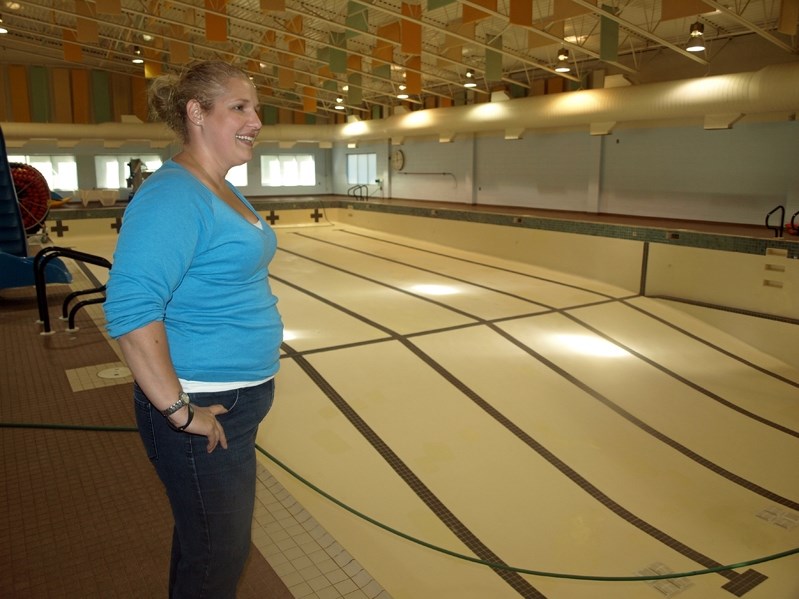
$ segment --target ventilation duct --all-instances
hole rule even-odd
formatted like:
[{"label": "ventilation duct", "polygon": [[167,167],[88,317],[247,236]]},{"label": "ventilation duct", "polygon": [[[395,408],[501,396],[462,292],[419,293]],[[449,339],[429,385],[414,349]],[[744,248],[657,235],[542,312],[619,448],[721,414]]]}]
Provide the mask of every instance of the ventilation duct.
[{"label": "ventilation duct", "polygon": [[[306,142],[321,143],[396,139],[420,136],[439,136],[441,130],[453,135],[482,132],[516,132],[510,138],[517,138],[522,130],[583,127],[594,134],[608,133],[617,123],[695,119],[705,123],[733,125],[742,115],[777,113],[795,114],[799,109],[799,62],[766,67],[758,71],[642,85],[579,91],[471,105],[421,110],[394,115],[385,119],[367,120],[338,125],[279,125],[263,127],[258,142]],[[174,141],[174,135],[161,123],[110,123],[94,125],[29,123],[2,123],[8,147],[21,147],[31,141],[48,140],[66,147],[84,142],[118,145],[117,142],[148,143],[154,147],[162,147]]]},{"label": "ventilation duct", "polygon": [[336,132],[340,139],[386,139],[397,135],[406,137],[434,135],[443,130],[461,133],[582,127],[589,131],[594,124],[695,119],[702,123],[714,115],[747,115],[771,113],[794,113],[799,111],[799,62],[782,65],[770,66],[759,71],[643,85],[578,91],[480,104],[417,111],[379,121],[363,121],[358,129],[345,126]]}]

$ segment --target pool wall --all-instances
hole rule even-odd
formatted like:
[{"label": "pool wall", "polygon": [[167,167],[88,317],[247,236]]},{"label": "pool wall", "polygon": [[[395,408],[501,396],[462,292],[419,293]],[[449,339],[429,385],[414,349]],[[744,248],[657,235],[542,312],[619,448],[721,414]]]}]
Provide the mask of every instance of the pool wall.
[{"label": "pool wall", "polygon": [[365,228],[373,229],[511,260],[542,266],[546,268],[599,280],[635,293],[639,290],[644,245],[636,241],[489,223],[449,219],[440,212],[431,217],[402,214],[391,214],[377,210],[347,210],[339,222]]},{"label": "pool wall", "polygon": [[[320,201],[254,202],[262,216],[275,227],[324,226],[338,223],[392,234],[533,265],[606,283],[631,294],[663,298],[696,316],[789,363],[799,364],[799,242],[782,238],[767,239],[730,236],[698,232],[526,216],[505,213],[390,205],[336,199]],[[99,209],[62,211],[48,221],[48,231],[54,245],[73,246],[81,237],[116,235],[124,209],[120,207]],[[752,316],[758,317],[758,326],[753,326]]]},{"label": "pool wall", "polygon": [[782,239],[737,238],[692,232],[569,221],[543,222],[544,228],[527,228],[525,221],[535,219],[505,215],[469,213],[468,220],[460,220],[436,208],[429,216],[391,213],[359,203],[330,213],[337,222],[532,264],[614,285],[635,294],[662,298],[674,307],[722,330],[788,364],[799,367],[799,243]]},{"label": "pool wall", "polygon": [[631,292],[672,298],[799,321],[799,243],[782,239],[753,239],[652,228],[469,212],[468,216],[438,209],[417,210],[413,213],[389,213],[384,208],[349,204],[339,222],[383,231],[537,265],[601,281],[621,287]]}]

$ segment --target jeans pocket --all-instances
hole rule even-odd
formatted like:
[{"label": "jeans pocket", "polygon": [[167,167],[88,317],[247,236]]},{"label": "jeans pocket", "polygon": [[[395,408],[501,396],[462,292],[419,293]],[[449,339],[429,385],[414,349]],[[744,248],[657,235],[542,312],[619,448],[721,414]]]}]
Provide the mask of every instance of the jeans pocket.
[{"label": "jeans pocket", "polygon": [[271,409],[274,401],[275,389],[275,385],[274,378],[263,385],[261,389],[260,397],[257,408],[258,411],[256,415],[257,422],[263,420]]},{"label": "jeans pocket", "polygon": [[134,389],[134,404],[135,416],[140,437],[148,457],[152,462],[156,461],[158,456],[153,423],[153,406],[137,385]]}]

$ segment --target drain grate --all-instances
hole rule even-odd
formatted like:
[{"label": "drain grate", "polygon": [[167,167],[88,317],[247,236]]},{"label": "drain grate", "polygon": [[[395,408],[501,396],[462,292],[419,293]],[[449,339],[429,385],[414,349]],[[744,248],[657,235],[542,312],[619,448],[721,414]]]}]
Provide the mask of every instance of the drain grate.
[{"label": "drain grate", "polygon": [[131,376],[131,372],[128,368],[124,367],[114,367],[112,368],[108,368],[97,372],[96,376],[103,379],[113,379],[126,378]]}]

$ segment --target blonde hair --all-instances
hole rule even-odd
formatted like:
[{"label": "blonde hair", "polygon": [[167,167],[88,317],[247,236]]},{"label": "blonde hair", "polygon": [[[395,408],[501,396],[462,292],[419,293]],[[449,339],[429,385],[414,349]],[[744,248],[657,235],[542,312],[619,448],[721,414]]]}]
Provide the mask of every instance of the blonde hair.
[{"label": "blonde hair", "polygon": [[222,61],[211,60],[193,63],[181,75],[171,74],[162,75],[152,81],[148,91],[148,101],[152,117],[163,122],[178,135],[184,143],[188,141],[188,132],[186,107],[188,102],[193,99],[197,100],[203,110],[208,111],[213,107],[215,100],[225,92],[226,83],[232,78],[241,78],[249,80],[245,72],[234,66]]}]

